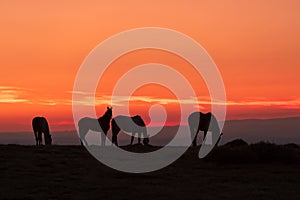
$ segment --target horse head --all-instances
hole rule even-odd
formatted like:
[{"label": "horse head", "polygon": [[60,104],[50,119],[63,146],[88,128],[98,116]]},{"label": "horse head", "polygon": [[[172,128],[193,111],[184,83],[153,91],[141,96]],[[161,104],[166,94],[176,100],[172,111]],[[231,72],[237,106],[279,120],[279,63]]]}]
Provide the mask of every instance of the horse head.
[{"label": "horse head", "polygon": [[112,117],[112,107],[107,107],[107,110],[104,115],[109,119],[113,118]]}]

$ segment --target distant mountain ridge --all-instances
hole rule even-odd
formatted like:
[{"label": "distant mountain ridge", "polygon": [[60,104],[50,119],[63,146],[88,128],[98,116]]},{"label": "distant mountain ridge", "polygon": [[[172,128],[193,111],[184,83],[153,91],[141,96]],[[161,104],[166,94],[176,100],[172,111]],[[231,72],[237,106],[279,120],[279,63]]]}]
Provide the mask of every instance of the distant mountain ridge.
[{"label": "distant mountain ridge", "polygon": [[300,117],[292,117],[288,118],[284,118],[262,119],[254,119],[236,120],[232,120],[226,121],[223,131],[224,133],[224,140],[232,138],[241,138],[251,143],[261,141],[268,141],[280,144],[289,143],[295,143],[300,144]]}]

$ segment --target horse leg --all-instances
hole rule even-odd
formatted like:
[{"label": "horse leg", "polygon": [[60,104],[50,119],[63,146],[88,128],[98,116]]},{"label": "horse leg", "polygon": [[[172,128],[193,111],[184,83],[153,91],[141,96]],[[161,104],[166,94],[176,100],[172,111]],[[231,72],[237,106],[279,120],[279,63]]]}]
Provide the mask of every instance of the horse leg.
[{"label": "horse leg", "polygon": [[105,132],[104,137],[104,147],[106,145],[107,133],[108,132]]},{"label": "horse leg", "polygon": [[193,139],[193,145],[194,147],[197,146],[197,140],[198,130],[195,134],[194,138]]},{"label": "horse leg", "polygon": [[116,144],[115,143],[115,136],[116,135],[112,134],[112,145]]},{"label": "horse leg", "polygon": [[88,130],[87,130],[84,128],[80,126],[79,127],[79,136],[82,147],[83,145],[87,145],[87,141],[85,139],[86,134]]},{"label": "horse leg", "polygon": [[116,144],[114,145],[118,146],[117,138],[117,134],[113,134],[112,137],[112,144]]},{"label": "horse leg", "polygon": [[200,123],[199,125],[200,116],[196,119],[195,120],[193,116],[193,118],[189,118],[188,121],[191,136],[192,144],[193,146],[197,146],[197,134],[198,136],[199,129]]},{"label": "horse leg", "polygon": [[36,142],[36,146],[38,146],[38,136],[36,131],[34,131],[35,140]]},{"label": "horse leg", "polygon": [[132,145],[134,140],[135,133],[132,133],[130,145]]},{"label": "horse leg", "polygon": [[85,138],[82,138],[81,141],[81,145],[87,146],[88,144]]},{"label": "horse leg", "polygon": [[138,132],[138,144],[142,143],[141,142],[141,132]]},{"label": "horse leg", "polygon": [[115,138],[115,145],[118,146],[117,135],[116,133]]},{"label": "horse leg", "polygon": [[114,119],[112,121],[112,144],[116,144],[114,145],[118,146],[117,136],[120,130],[120,129],[117,125]]},{"label": "horse leg", "polygon": [[101,146],[105,146],[106,138],[106,133],[100,133],[101,135]]},{"label": "horse leg", "polygon": [[208,130],[205,130],[204,133],[203,142],[205,140]]},{"label": "horse leg", "polygon": [[38,130],[38,145],[42,145],[42,131]]},{"label": "horse leg", "polygon": [[147,131],[145,128],[143,131],[143,143],[144,145],[148,145],[149,143],[149,136],[147,135]]}]

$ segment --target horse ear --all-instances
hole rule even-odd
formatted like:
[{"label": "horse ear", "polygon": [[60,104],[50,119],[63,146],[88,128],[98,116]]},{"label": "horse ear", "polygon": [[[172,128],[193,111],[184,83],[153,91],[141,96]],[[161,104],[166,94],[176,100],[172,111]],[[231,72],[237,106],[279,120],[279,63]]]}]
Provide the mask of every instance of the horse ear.
[{"label": "horse ear", "polygon": [[107,108],[108,109],[109,109],[108,105]]}]

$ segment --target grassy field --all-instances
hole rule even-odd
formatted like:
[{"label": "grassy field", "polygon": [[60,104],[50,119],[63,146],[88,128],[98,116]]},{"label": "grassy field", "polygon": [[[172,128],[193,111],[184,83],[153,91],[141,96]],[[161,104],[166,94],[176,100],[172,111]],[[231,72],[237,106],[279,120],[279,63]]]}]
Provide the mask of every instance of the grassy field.
[{"label": "grassy field", "polygon": [[[106,167],[95,159],[82,146],[56,146],[44,147],[10,145],[0,145],[0,199],[149,199],[153,200],[166,199],[284,199],[300,199],[300,180],[299,147],[291,145],[284,146],[262,143],[251,145],[230,143],[217,148],[205,161],[198,158],[199,147],[190,149],[177,161],[165,168],[155,172],[140,174],[132,174],[120,172]],[[130,150],[141,152],[145,146],[135,146]],[[158,149],[155,147],[146,147],[151,150]]]}]

